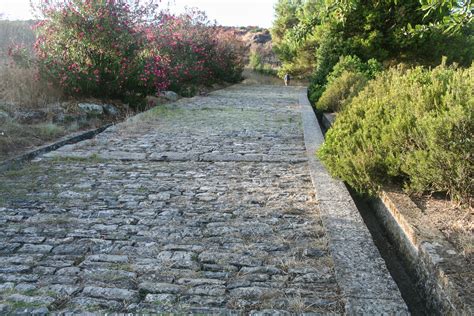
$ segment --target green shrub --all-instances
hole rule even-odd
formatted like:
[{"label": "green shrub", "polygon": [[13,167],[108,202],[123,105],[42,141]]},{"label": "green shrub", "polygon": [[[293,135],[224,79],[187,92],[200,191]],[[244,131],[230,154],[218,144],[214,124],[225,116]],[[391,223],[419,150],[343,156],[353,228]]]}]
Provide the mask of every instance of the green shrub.
[{"label": "green shrub", "polygon": [[259,52],[253,50],[250,54],[249,59],[249,66],[252,70],[265,75],[269,75],[276,76],[278,72],[275,68],[274,70],[271,65],[265,63],[262,56]]},{"label": "green shrub", "polygon": [[389,183],[403,183],[407,191],[412,193],[433,192],[445,192],[456,200],[469,201],[473,195],[474,166],[473,162],[474,102],[474,65],[467,69],[448,68],[444,64],[432,70],[419,67],[407,70],[397,69],[390,69],[368,83],[366,87],[339,115],[334,125],[327,134],[327,139],[317,154],[332,174],[344,180],[357,190],[372,193]]},{"label": "green shrub", "polygon": [[360,73],[364,75],[367,79],[371,79],[375,78],[375,75],[380,72],[383,68],[381,64],[377,60],[373,59],[368,60],[366,63],[356,56],[350,55],[348,56],[341,56],[337,64],[333,68],[331,72],[328,76],[328,82],[331,83],[342,75],[342,73],[347,71]]},{"label": "green shrub", "polygon": [[383,67],[381,63],[374,59],[370,59],[366,62],[364,62],[358,57],[354,55],[349,55],[345,56],[340,56],[338,61],[335,63],[327,61],[324,67],[318,67],[314,74],[309,88],[310,94],[310,101],[317,105],[318,110],[319,109],[318,102],[326,89],[334,81],[341,76],[343,72],[349,72],[362,74],[364,76],[368,79],[373,79],[378,72],[382,71]]},{"label": "green shrub", "polygon": [[316,104],[316,108],[321,111],[339,112],[344,108],[346,104],[364,88],[368,80],[364,74],[357,72],[344,71],[340,76],[329,82],[326,89]]}]

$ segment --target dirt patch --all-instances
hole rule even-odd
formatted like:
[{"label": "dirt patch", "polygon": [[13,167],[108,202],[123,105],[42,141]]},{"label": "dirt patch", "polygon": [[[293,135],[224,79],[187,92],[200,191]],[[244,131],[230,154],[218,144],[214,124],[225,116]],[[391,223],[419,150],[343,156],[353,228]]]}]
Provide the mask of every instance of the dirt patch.
[{"label": "dirt patch", "polygon": [[441,231],[447,239],[455,248],[459,252],[471,263],[474,263],[474,209],[472,206],[460,205],[449,200],[442,196],[415,196],[411,197],[415,204],[422,210],[423,214],[421,220],[428,225]]}]

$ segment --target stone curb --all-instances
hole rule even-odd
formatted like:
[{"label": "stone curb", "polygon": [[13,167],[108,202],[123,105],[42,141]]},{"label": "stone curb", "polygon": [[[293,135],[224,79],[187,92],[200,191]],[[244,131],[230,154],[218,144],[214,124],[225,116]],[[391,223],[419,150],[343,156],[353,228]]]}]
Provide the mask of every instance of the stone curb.
[{"label": "stone curb", "polygon": [[395,190],[385,190],[380,192],[378,198],[373,199],[372,203],[378,218],[382,221],[384,226],[397,246],[398,250],[404,257],[410,268],[416,275],[418,279],[418,284],[427,299],[429,309],[443,315],[474,315],[474,289],[472,282],[474,275],[471,268],[466,269],[466,266],[462,264],[465,260],[451,245],[440,232],[430,229],[419,220],[422,212],[416,205],[405,193]]},{"label": "stone curb", "polygon": [[386,267],[358,210],[344,184],[340,181],[333,179],[315,155],[316,150],[320,147],[324,140],[320,127],[312,108],[307,98],[307,92],[305,88],[300,95],[299,101],[303,120],[304,136],[310,172],[320,210],[323,223],[326,229],[329,241],[329,247],[334,260],[336,277],[346,299],[345,312],[349,315],[369,314],[374,315],[409,315],[408,309],[395,283]]},{"label": "stone curb", "polygon": [[51,144],[45,145],[10,159],[0,162],[0,172],[10,169],[14,166],[33,159],[40,155],[53,151],[59,148],[69,144],[73,144],[84,140],[92,138],[98,134],[102,132],[114,124],[108,124],[96,129],[90,130],[73,135],[66,136],[60,140]]}]

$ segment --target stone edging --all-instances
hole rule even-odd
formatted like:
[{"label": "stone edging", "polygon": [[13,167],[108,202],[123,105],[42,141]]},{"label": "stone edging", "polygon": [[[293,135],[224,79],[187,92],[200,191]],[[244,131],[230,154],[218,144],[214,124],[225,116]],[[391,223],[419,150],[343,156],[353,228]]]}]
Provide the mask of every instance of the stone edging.
[{"label": "stone edging", "polygon": [[[465,260],[451,245],[440,232],[428,228],[420,219],[422,212],[416,205],[405,193],[394,190],[383,190],[372,203],[379,219],[383,222],[383,225],[397,245],[398,250],[403,256],[412,272],[416,274],[419,288],[423,291],[429,305],[429,309],[442,315],[474,315],[473,302],[472,274],[462,264]],[[461,281],[468,278],[472,281]]]},{"label": "stone edging", "polygon": [[45,145],[10,159],[0,162],[0,171],[7,170],[15,165],[31,160],[42,154],[48,153],[66,145],[76,143],[88,139],[92,138],[114,124],[108,124],[99,128],[90,130],[84,132],[80,132],[72,136],[70,135],[66,136],[58,141],[51,144]]},{"label": "stone edging", "polygon": [[320,147],[324,140],[320,127],[312,108],[307,98],[307,92],[305,88],[299,99],[303,120],[304,136],[310,172],[320,210],[323,223],[326,229],[329,241],[329,247],[334,260],[336,277],[346,299],[346,313],[350,315],[368,314],[375,315],[387,314],[392,315],[409,315],[408,309],[400,293],[374,243],[370,233],[344,184],[340,181],[333,179],[315,155],[316,150]]}]

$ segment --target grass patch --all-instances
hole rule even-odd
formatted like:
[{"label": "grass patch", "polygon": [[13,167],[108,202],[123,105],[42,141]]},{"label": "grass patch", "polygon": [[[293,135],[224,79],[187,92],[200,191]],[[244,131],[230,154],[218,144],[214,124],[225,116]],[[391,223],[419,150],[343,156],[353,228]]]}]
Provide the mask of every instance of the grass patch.
[{"label": "grass patch", "polygon": [[36,125],[37,135],[37,136],[43,140],[49,140],[57,138],[64,135],[65,133],[65,128],[52,123],[43,123],[45,124],[40,124]]}]

